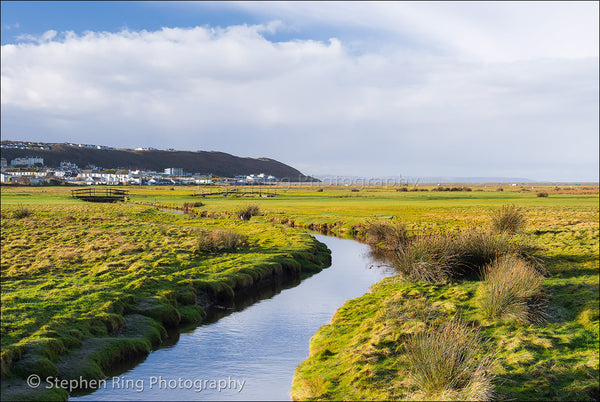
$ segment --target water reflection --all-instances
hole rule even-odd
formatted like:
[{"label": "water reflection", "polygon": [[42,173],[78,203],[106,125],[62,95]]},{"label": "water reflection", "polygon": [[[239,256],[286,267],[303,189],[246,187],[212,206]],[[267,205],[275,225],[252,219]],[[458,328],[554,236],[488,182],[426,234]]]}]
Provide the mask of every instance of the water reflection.
[{"label": "water reflection", "polygon": [[[288,399],[294,371],[298,364],[307,357],[310,338],[323,325],[329,322],[335,311],[347,300],[364,294],[372,284],[393,273],[391,269],[370,268],[374,263],[369,247],[354,241],[317,235],[317,239],[325,243],[332,251],[332,266],[298,284],[287,284],[283,288],[273,284],[242,302],[238,300],[234,305],[211,311],[211,322],[187,331],[181,331],[177,342],[154,351],[142,362],[118,375],[118,381],[107,380],[104,387],[88,395],[70,398],[74,400],[275,400]],[[219,389],[225,383],[226,389]]]}]

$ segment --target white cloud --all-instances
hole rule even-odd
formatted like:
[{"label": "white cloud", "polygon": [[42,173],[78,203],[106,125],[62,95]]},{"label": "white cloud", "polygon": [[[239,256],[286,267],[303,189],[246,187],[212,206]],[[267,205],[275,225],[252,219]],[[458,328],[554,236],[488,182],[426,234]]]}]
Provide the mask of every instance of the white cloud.
[{"label": "white cloud", "polygon": [[268,25],[236,26],[220,29],[207,27],[162,29],[158,31],[89,32],[82,35],[47,33],[29,43],[2,46],[2,71],[1,94],[3,138],[57,141],[69,140],[120,146],[152,146],[225,151],[244,156],[268,156],[305,169],[308,174],[514,176],[538,179],[597,179],[598,154],[598,58],[559,57],[551,59],[492,62],[475,58],[462,59],[389,46],[383,51],[348,52],[347,44],[336,38],[326,41],[295,40],[273,43],[263,36],[281,27],[279,22]]},{"label": "white cloud", "polygon": [[308,2],[262,2],[243,1],[234,3],[236,7],[256,15],[281,19],[300,28],[310,26],[335,26],[339,28],[359,28],[376,32],[384,36],[386,41],[398,40],[415,43],[420,47],[426,46],[453,56],[483,61],[511,61],[549,57],[554,58],[569,58],[598,57],[598,2],[578,2],[574,1],[554,2],[428,2],[424,1],[412,2],[332,2],[328,1]]},{"label": "white cloud", "polygon": [[12,24],[6,24],[2,25],[2,29],[7,30],[15,29],[19,29],[20,28],[20,24],[19,23],[16,23]]}]

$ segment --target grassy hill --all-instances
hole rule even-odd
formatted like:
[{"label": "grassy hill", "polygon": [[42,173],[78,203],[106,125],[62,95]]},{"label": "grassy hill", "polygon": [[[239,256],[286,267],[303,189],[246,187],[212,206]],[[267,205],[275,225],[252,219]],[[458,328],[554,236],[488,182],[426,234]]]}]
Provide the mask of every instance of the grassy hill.
[{"label": "grassy hill", "polygon": [[306,181],[313,180],[292,167],[278,161],[267,158],[243,158],[221,152],[193,151],[168,151],[156,150],[142,151],[126,149],[107,150],[75,147],[65,144],[55,143],[48,150],[36,149],[2,149],[1,155],[9,161],[15,158],[28,156],[44,158],[45,165],[51,167],[58,167],[61,161],[68,161],[76,164],[82,168],[89,164],[108,169],[124,168],[161,171],[168,167],[182,168],[187,172],[193,173],[210,174],[227,177],[263,173],[274,176],[280,179],[284,178],[294,181]]}]

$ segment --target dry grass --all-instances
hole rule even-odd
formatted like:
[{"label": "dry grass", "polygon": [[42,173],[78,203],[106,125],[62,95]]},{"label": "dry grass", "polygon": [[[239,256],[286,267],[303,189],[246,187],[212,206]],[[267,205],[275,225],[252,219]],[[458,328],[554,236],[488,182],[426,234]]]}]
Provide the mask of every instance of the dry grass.
[{"label": "dry grass", "polygon": [[490,318],[507,318],[523,323],[542,323],[546,317],[544,312],[545,300],[543,292],[543,277],[536,269],[516,255],[505,255],[487,266],[482,272],[483,280],[480,289],[479,303],[484,315]]},{"label": "dry grass", "polygon": [[230,230],[214,230],[210,231],[201,231],[200,235],[198,239],[196,251],[199,253],[232,252],[240,250],[248,246],[248,237]]},{"label": "dry grass", "polygon": [[366,240],[367,244],[386,249],[397,250],[403,248],[409,241],[409,236],[405,225],[399,222],[385,222],[377,221],[369,224],[367,231]]},{"label": "dry grass", "polygon": [[18,209],[16,209],[13,213],[13,217],[16,219],[21,219],[29,216],[33,214],[33,210],[20,204]]},{"label": "dry grass", "polygon": [[518,233],[525,227],[526,220],[521,207],[514,205],[504,205],[501,209],[497,210],[492,213],[492,226],[494,230],[498,232],[514,233]]},{"label": "dry grass", "polygon": [[506,233],[495,234],[487,230],[466,230],[452,236],[452,241],[454,248],[452,253],[458,256],[455,271],[457,277],[477,278],[481,268],[489,264],[499,257],[509,254],[516,254],[538,266],[541,272],[544,270],[539,257],[540,248],[529,242],[525,239],[518,239]]},{"label": "dry grass", "polygon": [[440,233],[429,235],[418,235],[412,238],[402,246],[394,249],[392,260],[396,269],[411,280],[438,283],[453,279],[477,279],[481,269],[501,256],[512,254],[518,255],[534,263],[540,272],[545,271],[537,255],[538,248],[524,242],[518,242],[512,237],[506,233],[494,234],[488,231],[472,230],[464,230],[454,234]]},{"label": "dry grass", "polygon": [[495,360],[490,353],[485,351],[484,344],[480,339],[478,330],[464,323],[456,318],[440,326],[430,326],[410,337],[404,345],[408,365],[409,375],[413,381],[416,390],[409,396],[412,400],[491,400],[493,393],[491,368]]},{"label": "dry grass", "polygon": [[456,261],[456,256],[453,252],[453,246],[448,237],[437,235],[419,235],[412,239],[409,244],[402,247],[397,248],[392,259],[394,265],[400,272],[411,280],[435,283],[446,281],[452,276],[452,271]]},{"label": "dry grass", "polygon": [[258,205],[254,204],[250,204],[245,207],[244,207],[237,211],[237,216],[242,220],[243,220],[247,221],[251,219],[251,217],[256,216],[260,214],[260,210]]}]

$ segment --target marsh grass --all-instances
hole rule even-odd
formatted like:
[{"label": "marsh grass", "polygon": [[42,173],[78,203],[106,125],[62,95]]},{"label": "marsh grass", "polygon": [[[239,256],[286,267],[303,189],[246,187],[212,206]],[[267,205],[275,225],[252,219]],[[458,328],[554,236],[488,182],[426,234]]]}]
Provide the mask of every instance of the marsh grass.
[{"label": "marsh grass", "polygon": [[494,376],[490,373],[494,362],[494,356],[485,350],[485,344],[480,340],[479,331],[456,318],[439,326],[430,326],[410,337],[403,346],[408,364],[409,375],[413,380],[416,390],[408,398],[415,400],[490,400],[493,395],[493,387],[492,383]]},{"label": "marsh grass", "polygon": [[545,300],[543,285],[544,278],[537,270],[517,255],[505,255],[494,261],[482,270],[482,277],[483,281],[480,285],[479,305],[485,316],[489,318],[507,318],[522,323],[542,323],[546,317],[544,310]]},{"label": "marsh grass", "polygon": [[205,206],[204,205],[202,202],[198,201],[196,202],[184,202],[182,208],[183,212],[187,214],[192,214],[193,212],[193,208]]},{"label": "marsh grass", "polygon": [[246,236],[230,230],[220,230],[216,229],[211,231],[201,230],[198,238],[196,252],[199,253],[234,252],[244,249],[248,246],[248,237]]},{"label": "marsh grass", "polygon": [[482,268],[496,259],[507,254],[514,254],[526,259],[536,266],[541,273],[545,272],[539,256],[539,248],[525,241],[520,241],[504,233],[496,234],[486,230],[463,230],[456,233],[448,233],[442,232],[429,235],[421,234],[413,237],[401,247],[394,249],[392,261],[396,269],[411,280],[439,283],[449,280],[464,279],[477,279]]},{"label": "marsh grass", "polygon": [[418,235],[405,245],[394,250],[392,261],[396,269],[411,280],[435,283],[446,281],[451,278],[453,269],[456,263],[457,255],[454,254],[453,246],[448,237],[436,235]]},{"label": "marsh grass", "polygon": [[21,219],[32,215],[33,214],[33,210],[27,207],[25,207],[21,204],[19,204],[19,208],[14,211],[12,216],[16,219]]},{"label": "marsh grass", "polygon": [[515,233],[521,232],[526,223],[526,219],[522,211],[522,208],[513,204],[511,205],[505,205],[500,209],[493,212],[491,217],[493,229],[498,232]]},{"label": "marsh grass", "polygon": [[456,277],[463,277],[471,279],[477,279],[480,269],[503,255],[512,254],[518,255],[534,264],[541,272],[545,272],[540,255],[541,248],[532,243],[526,238],[518,238],[505,233],[494,233],[488,230],[463,230],[451,236],[451,241],[453,245],[453,255],[457,255],[455,270]]},{"label": "marsh grass", "polygon": [[[127,330],[127,317],[134,315],[147,317],[161,327],[199,321],[202,317],[202,307],[194,305],[197,295],[206,295],[206,299],[223,300],[231,298],[237,290],[250,285],[255,278],[266,278],[284,269],[300,273],[306,271],[314,272],[326,266],[326,256],[319,243],[308,235],[299,231],[283,233],[266,222],[237,222],[231,219],[197,219],[186,215],[162,213],[151,207],[132,204],[74,204],[65,196],[66,201],[26,204],[35,212],[24,219],[16,218],[14,212],[19,210],[19,202],[7,205],[3,187],[1,259],[2,288],[1,367],[3,400],[15,399],[5,396],[5,379],[24,384],[24,377],[32,372],[62,376],[60,359],[87,340],[98,337],[120,338],[121,331]],[[147,329],[132,329],[132,337],[143,336]],[[103,378],[104,365],[100,365],[93,376]],[[87,358],[71,360],[73,364],[88,365]],[[199,256],[195,251],[199,248],[216,251]],[[109,307],[119,299],[124,307],[119,309]],[[243,251],[231,258],[225,250]],[[29,393],[25,400],[38,400]],[[252,242],[252,250],[246,250],[250,238]],[[53,340],[40,344],[41,338]],[[149,298],[153,298],[153,303],[144,303]],[[80,375],[81,371],[73,369],[73,373]]]},{"label": "marsh grass", "polygon": [[408,231],[405,225],[400,222],[388,222],[376,221],[370,223],[367,229],[366,240],[367,244],[385,249],[396,250],[404,247],[410,241]]},{"label": "marsh grass", "polygon": [[251,219],[251,217],[256,216],[260,214],[260,210],[258,205],[254,204],[250,204],[238,210],[236,214],[241,220],[247,221]]}]

